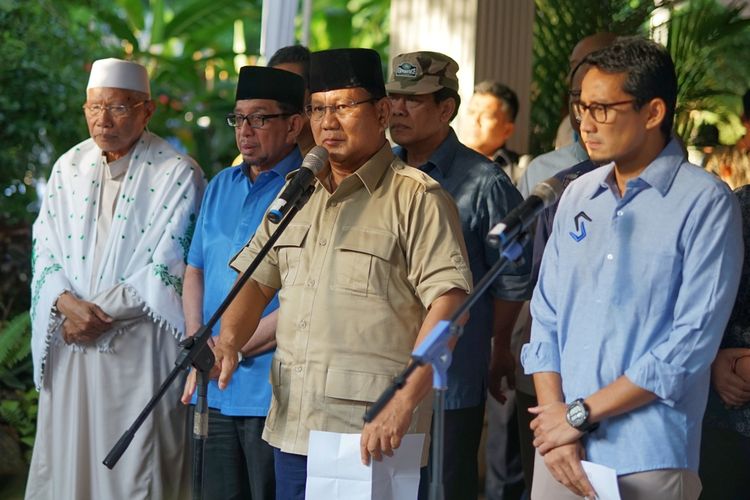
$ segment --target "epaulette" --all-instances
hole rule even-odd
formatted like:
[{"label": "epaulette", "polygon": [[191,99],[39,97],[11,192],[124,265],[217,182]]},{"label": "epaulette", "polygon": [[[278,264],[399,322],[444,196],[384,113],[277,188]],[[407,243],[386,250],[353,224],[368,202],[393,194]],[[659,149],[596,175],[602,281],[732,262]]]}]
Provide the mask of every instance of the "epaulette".
[{"label": "epaulette", "polygon": [[440,188],[440,184],[426,173],[416,168],[410,166],[401,160],[397,158],[392,162],[391,167],[394,171],[396,175],[405,177],[416,181],[427,191],[435,190]]}]

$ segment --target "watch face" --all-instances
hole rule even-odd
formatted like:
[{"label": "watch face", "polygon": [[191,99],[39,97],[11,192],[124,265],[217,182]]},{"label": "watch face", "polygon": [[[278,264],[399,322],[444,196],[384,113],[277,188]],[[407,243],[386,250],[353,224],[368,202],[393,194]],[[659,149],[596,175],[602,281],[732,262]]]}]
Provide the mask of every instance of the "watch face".
[{"label": "watch face", "polygon": [[587,415],[585,410],[582,404],[578,403],[574,403],[568,408],[567,415],[568,421],[573,427],[578,428],[582,426],[586,421]]}]

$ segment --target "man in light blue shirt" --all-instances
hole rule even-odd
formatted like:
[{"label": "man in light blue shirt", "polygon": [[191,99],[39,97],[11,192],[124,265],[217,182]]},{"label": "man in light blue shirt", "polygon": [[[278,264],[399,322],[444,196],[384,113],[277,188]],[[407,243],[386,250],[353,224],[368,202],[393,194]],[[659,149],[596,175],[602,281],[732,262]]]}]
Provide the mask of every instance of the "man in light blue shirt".
[{"label": "man in light blue shirt", "polygon": [[610,164],[582,176],[568,186],[559,205],[531,305],[533,320],[531,342],[523,348],[522,361],[527,373],[533,373],[539,406],[529,410],[537,416],[531,424],[538,453],[531,499],[591,497],[595,494],[580,464],[582,458],[616,469],[622,499],[697,499],[701,489],[697,475],[701,421],[706,402],[711,363],[715,355],[736,294],[742,261],[742,238],[739,207],[726,185],[687,161],[677,142],[670,138],[677,90],[673,61],[663,47],[641,38],[626,38],[587,57],[581,97],[572,107],[591,161]]},{"label": "man in light blue shirt", "polygon": [[[227,117],[227,124],[235,128],[236,142],[243,159],[242,165],[224,169],[211,180],[205,193],[187,261],[183,298],[187,333],[192,334],[215,312],[237,279],[237,273],[228,266],[229,261],[253,236],[267,209],[284,185],[286,175],[301,165],[302,158],[296,142],[303,123],[301,114],[304,102],[304,81],[300,76],[280,69],[247,66],[241,69],[237,88],[235,109]],[[204,494],[206,498],[227,499],[242,498],[273,499],[275,494],[273,450],[261,437],[271,398],[271,387],[268,381],[275,339],[278,300],[275,296],[265,310],[255,335],[240,351],[244,357],[227,389],[219,390],[216,381],[210,381],[208,390],[209,426],[205,453]],[[183,395],[183,403],[189,403],[196,384],[191,373]]]}]

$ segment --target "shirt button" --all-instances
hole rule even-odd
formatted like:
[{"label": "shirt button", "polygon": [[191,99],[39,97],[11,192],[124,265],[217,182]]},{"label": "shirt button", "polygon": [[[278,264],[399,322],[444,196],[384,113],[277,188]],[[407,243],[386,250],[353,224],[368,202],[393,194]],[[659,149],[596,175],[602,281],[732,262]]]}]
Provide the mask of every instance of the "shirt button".
[{"label": "shirt button", "polygon": [[301,366],[297,366],[296,368],[295,366],[295,372],[300,373],[302,372],[302,368]]},{"label": "shirt button", "polygon": [[611,261],[614,258],[612,254],[607,254],[606,258]]},{"label": "shirt button", "polygon": [[616,216],[621,216],[619,217],[623,216],[624,212],[622,210],[618,210],[616,214],[618,215]]},{"label": "shirt button", "polygon": [[301,320],[303,321],[300,321],[299,326],[301,329],[305,329],[307,325],[307,322],[305,320]]},{"label": "shirt button", "polygon": [[307,286],[310,287],[314,287],[316,283],[314,279],[311,279],[307,281]]},{"label": "shirt button", "polygon": [[327,240],[325,239],[323,239],[319,241],[319,245],[324,246],[327,244]]}]

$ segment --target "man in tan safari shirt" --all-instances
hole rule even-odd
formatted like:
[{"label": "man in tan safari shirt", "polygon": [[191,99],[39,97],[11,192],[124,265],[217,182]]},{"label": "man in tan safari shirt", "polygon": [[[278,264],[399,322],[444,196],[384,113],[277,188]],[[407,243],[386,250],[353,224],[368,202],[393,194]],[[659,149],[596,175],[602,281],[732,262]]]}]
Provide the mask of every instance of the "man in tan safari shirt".
[{"label": "man in tan safari shirt", "polygon": [[[220,373],[219,386],[225,388],[237,364],[237,350],[248,340],[265,305],[279,289],[280,308],[276,351],[270,376],[274,394],[263,437],[275,448],[277,491],[278,498],[304,499],[309,430],[362,433],[361,450],[363,463],[392,454],[406,432],[428,433],[431,413],[431,367],[420,367],[374,421],[363,426],[362,415],[408,363],[411,352],[439,320],[448,318],[466,297],[471,281],[457,210],[449,195],[434,180],[395,157],[384,135],[391,114],[378,54],[370,49],[338,49],[312,53],[310,82],[311,102],[307,109],[316,143],[325,147],[330,153],[330,169],[323,170],[308,203],[295,217],[224,316],[215,352]],[[231,265],[239,271],[245,270],[275,228],[266,221]]]}]

